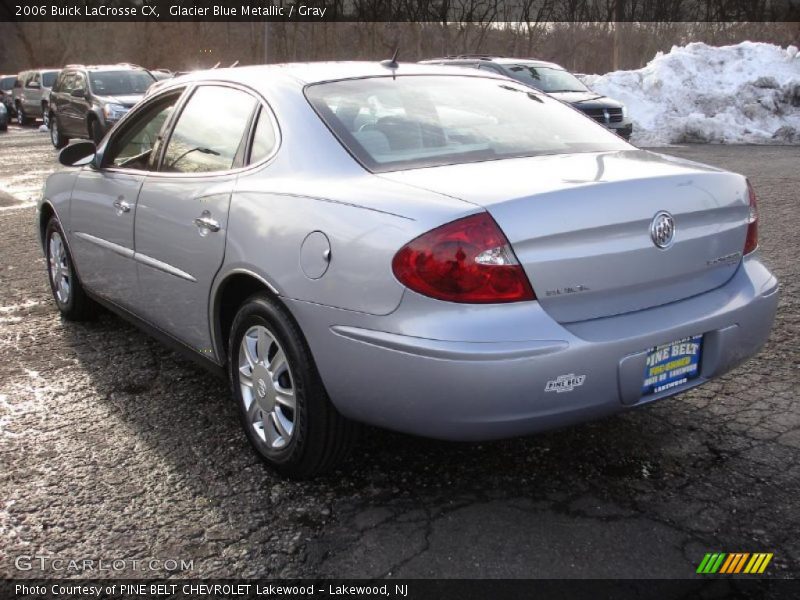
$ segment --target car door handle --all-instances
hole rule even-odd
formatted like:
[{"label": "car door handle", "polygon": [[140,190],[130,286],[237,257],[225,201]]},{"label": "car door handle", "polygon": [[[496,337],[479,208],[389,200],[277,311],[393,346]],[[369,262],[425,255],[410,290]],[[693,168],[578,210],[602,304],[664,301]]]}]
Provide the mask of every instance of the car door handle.
[{"label": "car door handle", "polygon": [[118,210],[119,214],[126,213],[130,212],[132,206],[128,202],[121,198],[113,202],[113,206]]},{"label": "car door handle", "polygon": [[220,226],[218,222],[211,217],[209,211],[204,211],[201,216],[194,219],[194,224],[202,230],[205,230],[213,232],[217,232],[220,230]]}]

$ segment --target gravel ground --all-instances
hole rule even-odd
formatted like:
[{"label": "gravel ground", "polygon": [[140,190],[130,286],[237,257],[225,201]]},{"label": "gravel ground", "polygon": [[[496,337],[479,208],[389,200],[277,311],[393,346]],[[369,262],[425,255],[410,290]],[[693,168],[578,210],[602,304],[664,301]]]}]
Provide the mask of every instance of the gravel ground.
[{"label": "gravel ground", "polygon": [[189,577],[282,576],[397,577],[690,577],[706,551],[775,552],[768,575],[800,577],[800,512],[796,506],[800,489],[800,414],[796,392],[800,373],[797,235],[798,148],[697,146],[672,148],[668,152],[748,174],[760,195],[762,251],[783,285],[779,314],[770,341],[760,355],[723,378],[681,396],[613,418],[529,438],[482,444],[441,443],[375,430],[367,431],[354,457],[334,475],[304,483],[282,481],[262,466],[248,450],[225,385],[110,314],[90,324],[62,323],[51,300],[29,206],[55,162],[45,134],[13,126],[0,142],[0,355],[0,577],[79,575],[73,571],[16,571],[15,560],[20,555],[129,561],[123,571],[86,574],[137,577],[176,574],[164,566],[149,573],[130,561],[152,558],[194,561]]}]

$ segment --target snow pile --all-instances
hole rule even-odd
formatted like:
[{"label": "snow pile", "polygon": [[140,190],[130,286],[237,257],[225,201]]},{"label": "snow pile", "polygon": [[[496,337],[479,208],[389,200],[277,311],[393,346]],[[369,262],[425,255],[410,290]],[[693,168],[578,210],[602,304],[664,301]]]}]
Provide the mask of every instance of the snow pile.
[{"label": "snow pile", "polygon": [[690,142],[779,144],[800,143],[800,54],[794,45],[786,48],[764,43],[744,42],[733,46],[715,47],[700,43],[692,43],[682,47],[674,46],[668,54],[660,53],[643,68],[631,71],[619,71],[601,75],[587,75],[582,79],[592,90],[624,102],[634,122],[633,142],[641,147]]}]

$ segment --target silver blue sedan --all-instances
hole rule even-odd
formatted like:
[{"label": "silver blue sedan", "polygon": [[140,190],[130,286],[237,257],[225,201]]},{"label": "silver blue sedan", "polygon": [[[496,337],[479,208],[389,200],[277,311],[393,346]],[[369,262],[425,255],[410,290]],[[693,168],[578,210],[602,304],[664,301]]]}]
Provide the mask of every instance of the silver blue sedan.
[{"label": "silver blue sedan", "polygon": [[722,374],[758,351],[768,336],[777,305],[778,283],[759,258],[755,192],[743,176],[638,149],[557,100],[506,78],[449,67],[368,63],[318,63],[206,71],[169,80],[129,112],[98,145],[81,141],[61,150],[61,162],[72,167],[49,177],[39,206],[38,221],[55,303],[66,319],[91,318],[103,304],[229,379],[246,435],[260,456],[286,476],[307,477],[334,466],[352,445],[360,422],[420,435],[456,440],[481,440],[521,435],[611,414],[680,393]]}]

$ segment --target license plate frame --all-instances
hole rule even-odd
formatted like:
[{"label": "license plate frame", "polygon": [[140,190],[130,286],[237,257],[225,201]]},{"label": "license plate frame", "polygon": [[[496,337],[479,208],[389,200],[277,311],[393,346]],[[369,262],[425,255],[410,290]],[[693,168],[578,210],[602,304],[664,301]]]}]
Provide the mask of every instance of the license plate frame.
[{"label": "license plate frame", "polygon": [[700,375],[703,346],[703,334],[698,334],[655,346],[647,350],[643,377],[642,392],[642,397],[658,394],[681,386]]}]

